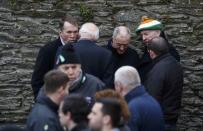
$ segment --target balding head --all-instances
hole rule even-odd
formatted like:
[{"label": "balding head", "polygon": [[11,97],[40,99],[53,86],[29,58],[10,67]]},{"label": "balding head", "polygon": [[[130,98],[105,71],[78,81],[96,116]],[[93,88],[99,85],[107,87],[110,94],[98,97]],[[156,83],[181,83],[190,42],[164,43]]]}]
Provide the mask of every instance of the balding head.
[{"label": "balding head", "polygon": [[[168,44],[166,40],[164,38],[160,37],[156,37],[152,39],[147,46],[147,48],[149,51],[153,51],[153,54],[156,56],[162,55],[163,54],[168,53],[169,48],[168,50]],[[154,57],[150,55],[152,58]]]},{"label": "balding head", "polygon": [[117,51],[117,53],[121,55],[125,53],[127,49],[130,42],[131,33],[130,32],[129,28],[128,28],[124,26],[118,26],[120,27],[116,27],[114,30],[112,38],[112,43],[111,43],[113,48]]},{"label": "balding head", "polygon": [[116,90],[122,95],[124,96],[125,95],[134,88],[141,85],[141,82],[140,77],[137,70],[134,67],[130,66],[123,66],[119,68],[115,73],[115,79],[114,81]]},{"label": "balding head", "polygon": [[84,39],[93,40],[95,41],[99,39],[99,28],[93,23],[86,23],[82,25],[79,31],[80,37],[80,39]]},{"label": "balding head", "polygon": [[113,34],[113,38],[120,37],[125,37],[129,39],[130,39],[131,35],[131,33],[128,27],[124,26],[118,26],[120,27],[116,27],[114,30]]}]

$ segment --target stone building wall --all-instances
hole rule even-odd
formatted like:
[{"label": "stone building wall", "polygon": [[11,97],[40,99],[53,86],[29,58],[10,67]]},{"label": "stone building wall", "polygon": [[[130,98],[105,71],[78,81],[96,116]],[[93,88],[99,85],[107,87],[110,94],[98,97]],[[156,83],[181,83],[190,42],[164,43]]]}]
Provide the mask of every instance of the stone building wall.
[{"label": "stone building wall", "polygon": [[129,27],[133,34],[133,39],[132,44],[135,49],[141,53],[142,46],[138,40],[135,32],[135,28],[140,21],[141,16],[146,15],[161,20],[165,25],[166,32],[170,41],[178,50],[181,56],[181,63],[184,68],[184,89],[182,103],[182,110],[178,126],[179,130],[194,131],[198,131],[203,130],[203,0],[0,0],[0,125],[7,123],[11,123],[24,124],[26,120],[27,115],[30,110],[33,103],[33,97],[30,82],[36,57],[40,48],[47,42],[57,38],[58,26],[58,22],[61,17],[67,13],[73,15],[79,20],[81,24],[87,21],[93,21],[101,28],[101,38],[98,43],[104,44],[111,36],[114,27],[120,25],[125,25]]}]

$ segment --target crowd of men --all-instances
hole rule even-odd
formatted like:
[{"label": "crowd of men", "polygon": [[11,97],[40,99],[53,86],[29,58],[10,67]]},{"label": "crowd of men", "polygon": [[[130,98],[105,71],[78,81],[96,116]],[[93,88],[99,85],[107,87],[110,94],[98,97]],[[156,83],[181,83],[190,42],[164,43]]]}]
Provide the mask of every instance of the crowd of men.
[{"label": "crowd of men", "polygon": [[35,100],[34,106],[27,119],[26,128],[27,131],[175,131],[177,122],[181,107],[181,97],[183,85],[183,71],[179,62],[180,57],[176,49],[168,41],[163,30],[163,26],[161,22],[147,17],[142,17],[140,24],[136,29],[136,33],[142,38],[142,42],[144,46],[143,55],[140,57],[137,52],[129,47],[131,40],[131,32],[129,28],[125,26],[119,26],[114,29],[112,37],[108,40],[106,45],[102,47],[96,44],[99,37],[99,28],[93,23],[84,23],[80,28],[76,20],[70,16],[65,16],[60,23],[58,39],[47,44],[41,48],[37,57],[35,66],[31,82]]}]

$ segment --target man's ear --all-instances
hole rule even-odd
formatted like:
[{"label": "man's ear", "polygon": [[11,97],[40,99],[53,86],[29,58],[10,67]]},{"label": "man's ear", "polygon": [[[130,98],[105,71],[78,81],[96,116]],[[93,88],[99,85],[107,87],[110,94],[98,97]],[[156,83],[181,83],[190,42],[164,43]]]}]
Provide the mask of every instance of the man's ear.
[{"label": "man's ear", "polygon": [[68,111],[66,115],[68,120],[71,120],[71,112]]},{"label": "man's ear", "polygon": [[107,125],[107,124],[111,122],[111,119],[109,115],[105,115],[103,118],[103,124]]},{"label": "man's ear", "polygon": [[158,37],[161,35],[161,31],[160,30],[156,30],[157,34],[157,38]]},{"label": "man's ear", "polygon": [[62,92],[63,94],[66,89],[66,86],[65,85],[61,85],[59,89],[56,91],[61,94]]},{"label": "man's ear", "polygon": [[123,89],[123,87],[121,83],[117,81],[116,83],[115,81],[115,85],[116,93],[117,91],[120,95],[122,93]]},{"label": "man's ear", "polygon": [[149,49],[149,54],[152,59],[153,59],[157,56],[154,51],[150,50]]}]

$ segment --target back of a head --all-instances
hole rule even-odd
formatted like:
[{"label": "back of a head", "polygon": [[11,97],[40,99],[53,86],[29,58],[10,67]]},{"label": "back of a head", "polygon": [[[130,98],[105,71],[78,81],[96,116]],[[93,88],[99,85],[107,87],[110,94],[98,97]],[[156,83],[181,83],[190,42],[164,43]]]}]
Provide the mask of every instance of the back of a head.
[{"label": "back of a head", "polygon": [[141,82],[140,77],[137,70],[134,67],[130,66],[123,66],[119,68],[115,73],[115,83],[118,82],[120,83],[127,88],[129,89],[127,90],[131,90],[131,89],[140,85],[141,85]]},{"label": "back of a head", "polygon": [[129,28],[125,26],[119,26],[115,28],[113,34],[113,38],[115,38],[119,36],[120,37],[124,37],[130,39],[131,35],[131,32]]},{"label": "back of a head", "polygon": [[124,119],[125,120],[127,121],[130,117],[130,113],[128,107],[128,106],[124,98],[118,93],[114,90],[110,89],[105,89],[107,90],[98,91],[95,95],[95,99],[97,100],[102,98],[109,97],[113,98],[118,99],[119,102],[121,106],[122,114],[122,115]]},{"label": "back of a head", "polygon": [[102,105],[101,111],[103,115],[109,115],[111,118],[111,123],[112,127],[117,128],[115,127],[119,127],[121,119],[122,112],[121,111],[121,107],[119,101],[115,98],[105,97],[107,98],[102,98],[97,100],[96,103],[101,103]]},{"label": "back of a head", "polygon": [[147,44],[147,49],[150,50],[152,50],[156,55],[160,55],[163,54],[168,53],[169,49],[168,48],[168,44],[166,40],[164,38],[160,37],[155,37],[155,39],[154,37],[148,45]]},{"label": "back of a head", "polygon": [[0,131],[25,131],[25,129],[23,129],[15,125],[7,124],[9,125],[4,125],[0,127]]},{"label": "back of a head", "polygon": [[62,110],[64,114],[68,114],[66,113],[69,112],[71,113],[71,117],[74,122],[76,123],[87,122],[87,115],[89,114],[90,110],[88,102],[83,96],[72,94],[73,95],[69,95],[65,97],[63,103]]},{"label": "back of a head", "polygon": [[46,93],[52,94],[54,93],[62,86],[66,87],[67,82],[68,84],[69,79],[67,75],[61,71],[59,70],[54,70],[56,69],[52,70],[45,74],[44,79],[44,83],[45,93],[48,94]]},{"label": "back of a head", "polygon": [[95,41],[99,39],[99,28],[93,23],[86,23],[82,25],[79,31],[80,37],[80,39],[84,39],[93,40]]}]

